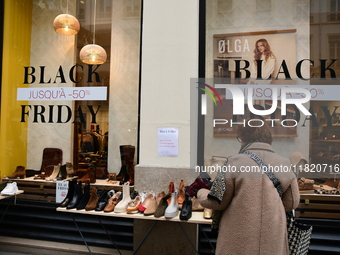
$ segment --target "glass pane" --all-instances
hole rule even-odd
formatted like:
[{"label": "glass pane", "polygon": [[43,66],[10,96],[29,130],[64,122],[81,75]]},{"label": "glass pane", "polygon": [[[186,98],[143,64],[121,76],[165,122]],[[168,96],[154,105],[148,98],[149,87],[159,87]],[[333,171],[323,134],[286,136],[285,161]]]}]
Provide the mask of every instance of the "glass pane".
[{"label": "glass pane", "polygon": [[[3,52],[1,99],[1,145],[4,150],[2,161],[4,165],[1,171],[0,176],[11,176],[19,165],[26,167],[27,178],[45,178],[50,176],[56,165],[70,163],[75,171],[82,169],[88,170],[90,165],[118,175],[123,164],[121,146],[128,146],[134,150],[129,159],[132,165],[136,164],[137,146],[139,69],[140,21],[141,2],[137,0],[128,1],[134,8],[133,18],[127,19],[122,11],[127,6],[124,0],[101,0],[93,1],[67,0],[35,0],[31,1],[7,0],[5,6]],[[103,64],[89,64],[80,59],[80,52],[84,47],[95,44],[105,50],[107,57]],[[54,19],[62,13],[67,17],[54,24],[59,24],[64,33],[57,33],[53,26]],[[85,51],[90,62],[98,58],[106,55],[96,51]],[[55,161],[46,166],[44,159],[46,148],[54,152],[47,157],[52,157],[56,153]],[[80,24],[80,28],[77,34],[71,35],[65,34],[70,32],[77,18]],[[97,177],[99,181],[106,183],[105,179]],[[128,178],[133,179],[133,171]],[[75,16],[71,20],[70,15]],[[66,176],[60,176],[61,180]]]}]

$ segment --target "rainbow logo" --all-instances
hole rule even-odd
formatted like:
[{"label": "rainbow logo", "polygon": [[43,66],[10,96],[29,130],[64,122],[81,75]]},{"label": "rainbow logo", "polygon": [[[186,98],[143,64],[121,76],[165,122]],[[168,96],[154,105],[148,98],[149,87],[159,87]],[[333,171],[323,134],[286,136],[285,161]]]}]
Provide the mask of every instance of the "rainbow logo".
[{"label": "rainbow logo", "polygon": [[[213,93],[215,94],[220,104],[221,105],[222,105],[222,101],[220,96],[218,92],[211,86],[207,84],[200,82],[196,82],[203,85],[206,87],[207,88],[204,88],[196,87],[199,89],[205,92],[206,94],[202,94],[201,97],[201,113],[202,115],[206,115],[207,109],[207,99],[206,95],[207,93],[213,101],[216,107],[217,103],[217,101]],[[208,89],[210,89],[212,91],[211,93]]]}]

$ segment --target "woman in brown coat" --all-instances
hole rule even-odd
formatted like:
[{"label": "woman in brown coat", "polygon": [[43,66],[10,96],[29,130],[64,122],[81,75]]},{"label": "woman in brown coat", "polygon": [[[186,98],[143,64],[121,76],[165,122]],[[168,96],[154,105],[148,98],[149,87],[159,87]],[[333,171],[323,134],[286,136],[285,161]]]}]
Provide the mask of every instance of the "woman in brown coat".
[{"label": "woman in brown coat", "polygon": [[[271,146],[272,137],[268,128],[264,125],[260,127],[239,126],[238,135],[242,142],[240,154],[229,157],[226,165],[233,173],[225,172],[220,174],[216,177],[211,190],[201,189],[197,192],[197,196],[202,206],[214,210],[214,218],[218,220],[219,231],[216,250],[216,254],[221,255],[225,255],[229,254],[234,255],[238,254],[247,255],[274,255],[289,254],[286,224],[286,212],[293,210],[298,206],[300,196],[297,181],[295,175],[292,171],[285,172],[291,165],[290,160],[282,157],[274,152]],[[283,192],[281,199],[272,181],[262,172],[244,172],[252,166],[254,170],[259,165],[252,159],[242,152],[249,151],[255,153],[268,166],[277,166],[278,172],[273,171],[275,175],[279,180],[281,184]],[[220,218],[217,217],[219,211],[220,213]]]}]

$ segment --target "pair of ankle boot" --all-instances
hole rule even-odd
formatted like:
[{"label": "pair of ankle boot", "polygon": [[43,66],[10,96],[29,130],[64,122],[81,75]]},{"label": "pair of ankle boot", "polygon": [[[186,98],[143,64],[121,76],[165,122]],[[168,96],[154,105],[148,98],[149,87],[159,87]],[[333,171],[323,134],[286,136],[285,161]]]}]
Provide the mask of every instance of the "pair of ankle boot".
[{"label": "pair of ankle boot", "polygon": [[169,191],[167,195],[165,195],[164,191],[158,194],[157,197],[156,201],[158,202],[158,205],[154,213],[154,215],[156,218],[164,216],[166,218],[173,218],[177,216],[178,214],[180,205],[182,206],[185,200],[183,197],[184,190],[184,186],[185,184],[183,180],[181,180],[180,185],[180,191],[177,191],[175,187],[174,182],[170,182],[169,187]]},{"label": "pair of ankle boot", "polygon": [[75,180],[71,180],[69,183],[69,187],[67,195],[63,201],[61,202],[60,207],[66,207],[66,209],[75,209],[80,210],[84,209],[88,211],[89,210],[93,210],[100,211],[104,210],[110,196],[114,194],[113,190],[109,191],[103,190],[96,191],[98,190],[94,187],[90,187],[90,183],[88,180],[85,185],[83,189],[83,182]]},{"label": "pair of ankle boot", "polygon": [[82,199],[77,208],[77,210],[81,210],[84,209],[87,211],[93,210],[98,211],[103,211],[106,206],[108,202],[109,197],[113,195],[114,191],[113,190],[109,191],[105,190],[98,190],[94,187],[90,187],[90,183],[87,183],[84,188],[84,195]]},{"label": "pair of ankle boot", "polygon": [[10,175],[7,176],[7,178],[18,178],[22,179],[26,178],[26,170],[24,166],[17,166],[15,171]]}]

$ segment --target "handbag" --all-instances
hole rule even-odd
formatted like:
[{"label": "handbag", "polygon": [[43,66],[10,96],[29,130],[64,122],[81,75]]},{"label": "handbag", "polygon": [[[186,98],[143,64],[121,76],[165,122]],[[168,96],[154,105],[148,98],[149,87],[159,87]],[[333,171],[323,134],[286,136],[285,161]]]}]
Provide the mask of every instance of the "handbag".
[{"label": "handbag", "polygon": [[[287,219],[287,228],[288,238],[289,250],[291,255],[306,255],[308,252],[313,227],[312,226],[296,222],[293,212],[286,213]],[[254,153],[247,151],[243,153],[251,158],[264,170],[266,174],[273,183],[275,187],[278,192],[281,198],[283,193],[281,183],[276,177],[273,172],[269,171],[269,169],[261,159]]]},{"label": "handbag", "polygon": [[308,254],[309,244],[310,246],[310,241],[312,233],[312,226],[296,222],[294,216],[292,212],[286,213],[287,217],[287,224],[288,240],[289,244],[290,254],[297,255],[303,255]]}]

